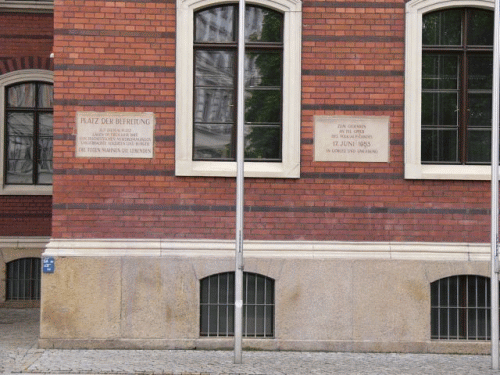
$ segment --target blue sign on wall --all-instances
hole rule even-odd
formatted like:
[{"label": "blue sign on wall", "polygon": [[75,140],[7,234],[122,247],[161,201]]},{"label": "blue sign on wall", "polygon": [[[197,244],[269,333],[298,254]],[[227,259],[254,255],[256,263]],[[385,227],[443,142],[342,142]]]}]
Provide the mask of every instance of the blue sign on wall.
[{"label": "blue sign on wall", "polygon": [[44,257],[43,260],[43,273],[54,273],[55,267],[55,261],[53,257]]}]

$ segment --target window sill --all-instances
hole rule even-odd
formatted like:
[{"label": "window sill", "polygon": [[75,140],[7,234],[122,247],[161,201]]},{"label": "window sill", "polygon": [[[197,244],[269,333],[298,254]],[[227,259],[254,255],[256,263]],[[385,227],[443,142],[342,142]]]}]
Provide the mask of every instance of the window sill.
[{"label": "window sill", "polygon": [[0,10],[10,10],[39,11],[43,11],[48,10],[53,11],[54,5],[54,1],[20,1],[0,0]]},{"label": "window sill", "polygon": [[52,195],[53,191],[53,186],[34,186],[12,185],[7,185],[0,188],[0,195]]},{"label": "window sill", "polygon": [[[176,166],[176,176],[188,176],[211,177],[236,177],[237,171],[237,166],[236,162],[221,162],[199,161],[177,161]],[[272,163],[263,162],[259,163],[253,162],[246,162],[244,166],[244,171],[245,177],[264,178],[300,178],[300,164]]]},{"label": "window sill", "polygon": [[405,179],[422,179],[445,180],[491,180],[491,167],[487,165],[481,166],[446,165],[432,165],[410,164],[405,164]]}]

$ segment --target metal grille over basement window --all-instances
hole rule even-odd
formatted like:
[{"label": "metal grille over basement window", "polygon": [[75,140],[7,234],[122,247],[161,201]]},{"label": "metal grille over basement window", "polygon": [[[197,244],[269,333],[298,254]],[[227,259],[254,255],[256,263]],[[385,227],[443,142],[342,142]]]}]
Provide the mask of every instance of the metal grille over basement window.
[{"label": "metal grille over basement window", "polygon": [[489,340],[491,332],[490,295],[490,283],[489,278],[472,275],[460,275],[444,278],[436,281],[431,284],[431,339],[458,340]]},{"label": "metal grille over basement window", "polygon": [[23,258],[7,263],[7,300],[39,300],[40,298],[41,261],[40,258]]},{"label": "metal grille over basement window", "polygon": [[[200,291],[200,336],[225,337],[234,336],[234,271],[210,276],[201,280]],[[243,284],[243,337],[274,337],[274,280],[262,275],[251,273],[244,273]]]}]

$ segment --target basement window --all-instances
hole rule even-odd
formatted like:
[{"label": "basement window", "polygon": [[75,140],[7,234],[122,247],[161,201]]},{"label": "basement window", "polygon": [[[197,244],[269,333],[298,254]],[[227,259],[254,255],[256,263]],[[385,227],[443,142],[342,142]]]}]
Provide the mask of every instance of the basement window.
[{"label": "basement window", "polygon": [[[235,272],[228,272],[209,276],[201,280],[200,289],[200,336],[211,337],[227,337],[234,336]],[[265,276],[253,273],[244,273],[243,282],[243,337],[252,338],[270,338],[274,336],[274,280]]]}]

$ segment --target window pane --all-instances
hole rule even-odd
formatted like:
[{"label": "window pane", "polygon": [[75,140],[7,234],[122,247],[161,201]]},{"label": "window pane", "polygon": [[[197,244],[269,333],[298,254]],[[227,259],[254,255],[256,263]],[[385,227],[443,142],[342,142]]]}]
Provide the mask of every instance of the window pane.
[{"label": "window pane", "polygon": [[448,314],[449,310],[444,308],[443,308],[439,310],[439,322],[440,320],[439,332],[440,338],[445,339],[448,337]]},{"label": "window pane", "polygon": [[281,123],[281,89],[254,89],[245,91],[245,123]]},{"label": "window pane", "polygon": [[448,280],[440,280],[438,286],[439,284],[439,302],[440,302],[439,306],[442,307],[448,307],[449,305],[449,285]]},{"label": "window pane", "polygon": [[439,309],[437,308],[431,308],[431,339],[436,339],[440,338],[439,335]]},{"label": "window pane", "polygon": [[477,286],[476,281],[478,279],[472,276],[466,276],[467,278],[467,302],[466,306],[471,307],[477,306],[476,305],[476,290]]},{"label": "window pane", "polygon": [[258,291],[256,303],[259,304],[265,304],[265,285],[266,279],[263,277],[258,277],[256,281],[257,281],[257,289]]},{"label": "window pane", "polygon": [[11,112],[7,114],[7,132],[9,136],[33,136],[34,121],[34,117],[32,113]]},{"label": "window pane", "polygon": [[281,128],[278,126],[245,126],[245,159],[280,159],[281,157],[280,153],[281,145]]},{"label": "window pane", "polygon": [[35,107],[35,83],[28,83],[26,84],[22,84],[10,87],[7,90],[7,107],[26,107],[31,108]]},{"label": "window pane", "polygon": [[453,90],[458,89],[459,81],[458,74],[459,68],[459,60],[457,56],[449,55],[433,55],[425,54],[422,58],[422,88],[425,89],[441,90],[446,89],[451,89]]},{"label": "window pane", "polygon": [[218,301],[218,277],[216,276],[211,276],[209,279],[209,303],[212,304],[216,304]]},{"label": "window pane", "polygon": [[[234,91],[220,88],[195,88],[195,104],[194,123],[207,122],[211,122],[225,124],[233,124],[234,122],[233,97]],[[221,130],[225,129],[224,125]]]},{"label": "window pane", "polygon": [[468,158],[469,162],[481,162],[486,163],[491,162],[491,130],[468,130],[468,142],[469,146],[468,153]]},{"label": "window pane", "polygon": [[234,289],[235,281],[235,276],[234,272],[230,272],[228,276],[228,284],[230,288],[229,293],[229,303],[234,304],[235,302],[235,293]]},{"label": "window pane", "polygon": [[200,284],[200,303],[203,304],[204,304],[208,303],[209,299],[209,284],[208,279],[204,279]]},{"label": "window pane", "polygon": [[53,137],[53,114],[51,113],[48,113],[44,114],[40,114],[39,117],[39,135],[45,137]]},{"label": "window pane", "polygon": [[429,125],[441,125],[456,126],[458,123],[458,93],[436,92],[424,92],[422,95],[422,109],[421,114],[422,126]]},{"label": "window pane", "polygon": [[422,149],[421,154],[421,158],[422,162],[455,162],[459,160],[457,158],[458,134],[457,130],[445,130],[436,129],[432,130],[422,130],[422,136],[421,145]]},{"label": "window pane", "polygon": [[256,326],[255,327],[256,319],[256,308],[255,304],[250,306],[246,305],[244,307],[245,314],[244,319],[244,335],[247,336],[255,336],[255,332]]},{"label": "window pane", "polygon": [[227,273],[225,274],[220,274],[219,277],[219,303],[223,304],[227,304],[228,302],[228,287],[229,289],[228,282],[228,277]]},{"label": "window pane", "polygon": [[283,16],[279,13],[271,10],[250,6],[246,6],[245,25],[245,42],[283,42]]},{"label": "window pane", "polygon": [[474,89],[491,90],[492,86],[493,63],[493,59],[492,55],[470,55],[468,61],[469,66],[468,77],[468,89]]},{"label": "window pane", "polygon": [[195,13],[195,42],[227,43],[235,41],[234,19],[235,7],[231,5],[208,9]]},{"label": "window pane", "polygon": [[49,84],[39,84],[38,87],[38,107],[41,108],[52,108],[53,106],[53,85]]},{"label": "window pane", "polygon": [[33,115],[28,113],[9,113],[7,116],[7,152],[6,156],[7,160],[6,166],[7,172],[5,182],[9,184],[33,184],[33,178]]},{"label": "window pane", "polygon": [[469,113],[468,126],[471,127],[491,127],[492,105],[492,98],[491,94],[483,94],[469,93],[468,97],[469,103],[469,108],[468,115]]},{"label": "window pane", "polygon": [[468,331],[467,329],[468,336],[467,338],[473,339],[477,339],[477,329],[476,325],[477,315],[477,311],[474,309],[468,309],[467,312],[467,321]]},{"label": "window pane", "polygon": [[38,150],[39,153],[38,158],[38,184],[52,184],[53,168],[52,156],[53,154],[53,141],[52,137],[40,137],[38,143],[39,141]]},{"label": "window pane", "polygon": [[479,9],[475,9],[471,8],[469,11],[470,13],[470,18],[468,28],[467,43],[471,45],[476,45],[489,46],[493,45],[494,16],[493,12]]},{"label": "window pane", "polygon": [[231,133],[232,127],[231,125],[211,124],[195,124],[193,138],[194,136],[194,159],[212,159],[231,158],[232,154],[231,145]]},{"label": "window pane", "polygon": [[447,282],[449,286],[449,305],[454,307],[459,306],[458,300],[459,298],[458,284],[458,280],[457,277],[450,277],[446,279],[441,282]]},{"label": "window pane", "polygon": [[273,336],[274,328],[273,330],[274,324],[274,305],[272,306],[267,306],[265,310],[265,331],[266,337],[271,337]]},{"label": "window pane", "polygon": [[218,321],[219,327],[219,335],[226,336],[228,335],[228,330],[227,321],[228,315],[227,317],[228,310],[228,306],[220,306],[219,309],[219,314],[218,318],[219,322]]},{"label": "window pane", "polygon": [[422,20],[422,41],[423,45],[461,45],[461,36],[462,32],[461,21],[461,10],[456,9],[454,10],[449,10],[432,13],[424,16]]},{"label": "window pane", "polygon": [[208,335],[208,316],[209,316],[208,312],[209,310],[207,305],[201,305],[200,308],[200,333],[203,337],[204,336]]},{"label": "window pane", "polygon": [[244,303],[247,304],[255,304],[256,302],[256,278],[254,274],[247,274],[247,277],[245,278],[244,287],[244,296],[247,298],[244,298]]},{"label": "window pane", "polygon": [[458,308],[450,308],[449,314],[448,319],[449,317],[449,322],[442,322],[440,323],[448,325],[449,330],[448,328],[450,338],[458,338],[459,334],[458,329],[459,323],[459,316],[460,312]]},{"label": "window pane", "polygon": [[478,278],[477,281],[477,286],[476,295],[477,305],[475,306],[482,307],[486,307],[486,284],[489,280],[485,278]]},{"label": "window pane", "polygon": [[266,297],[266,304],[270,304],[274,305],[274,283],[271,279],[267,279],[266,277],[265,289]]},{"label": "window pane", "polygon": [[230,88],[234,87],[235,59],[235,55],[233,52],[225,51],[215,51],[197,50],[195,54],[195,87],[203,87],[207,86],[214,87],[223,87]]},{"label": "window pane", "polygon": [[486,319],[486,310],[484,309],[478,309],[477,314],[477,339],[483,340],[487,339],[488,333],[486,330],[486,324],[487,326]]},{"label": "window pane", "polygon": [[209,334],[212,335],[217,336],[218,334],[218,328],[217,324],[218,320],[218,311],[219,309],[217,305],[210,305],[209,308]]},{"label": "window pane", "polygon": [[439,280],[437,281],[432,283],[431,286],[431,307],[437,307],[439,304],[439,286],[440,282]]},{"label": "window pane", "polygon": [[256,335],[262,337],[265,333],[264,328],[265,330],[264,324],[265,310],[264,306],[256,306],[256,312],[255,331]]},{"label": "window pane", "polygon": [[277,87],[281,87],[282,67],[282,53],[274,51],[261,51],[257,52],[246,52],[245,73],[245,86],[248,87],[272,86]]}]

